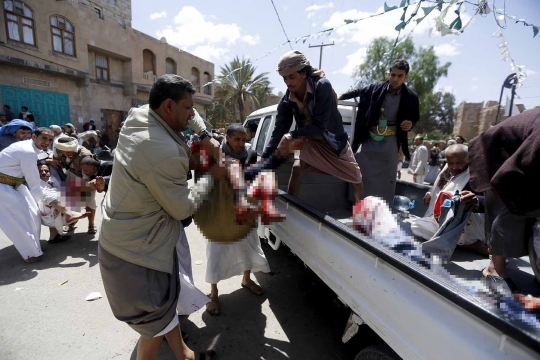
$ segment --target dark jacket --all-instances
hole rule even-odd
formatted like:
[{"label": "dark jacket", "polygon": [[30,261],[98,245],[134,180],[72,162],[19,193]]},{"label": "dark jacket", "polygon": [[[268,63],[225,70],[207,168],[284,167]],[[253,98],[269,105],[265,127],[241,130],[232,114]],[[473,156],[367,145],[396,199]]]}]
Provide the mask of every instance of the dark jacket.
[{"label": "dark jacket", "polygon": [[523,215],[540,209],[540,192],[537,187],[540,182],[540,109],[533,109],[512,117],[496,125],[470,141],[468,150],[469,158],[470,180],[473,190],[480,192],[494,190],[512,214]]},{"label": "dark jacket", "polygon": [[[361,143],[369,139],[369,128],[377,125],[380,118],[380,110],[383,104],[389,83],[389,81],[374,83],[368,86],[345,93],[341,97],[342,100],[350,99],[356,97],[360,97],[360,101],[358,105],[354,137],[352,146],[353,152],[357,151]],[[410,160],[410,153],[408,147],[407,132],[402,130],[399,125],[406,120],[413,122],[413,127],[419,120],[420,115],[419,106],[419,100],[416,93],[403,84],[401,90],[400,103],[397,116],[398,125],[397,132],[398,150],[400,145],[406,160]]]},{"label": "dark jacket", "polygon": [[113,162],[111,161],[106,161],[100,160],[99,163],[100,163],[96,172],[93,176],[89,177],[89,180],[94,180],[97,176],[101,176],[104,178],[105,184],[105,191],[107,191],[111,175],[112,175],[113,166]]},{"label": "dark jacket", "polygon": [[[323,77],[312,76],[308,79],[313,90],[313,96],[309,100],[307,105],[313,120],[308,125],[304,127],[297,121],[297,129],[291,132],[293,138],[305,137],[306,138],[314,138],[318,136],[323,136],[330,145],[336,152],[339,155],[346,146],[348,141],[348,135],[344,129],[341,115],[338,110],[335,93],[329,80]],[[282,137],[290,130],[293,120],[293,115],[296,120],[303,118],[296,103],[289,100],[290,91],[287,91],[278,105],[276,123],[270,140],[262,156],[264,158],[269,158],[275,151]]]}]

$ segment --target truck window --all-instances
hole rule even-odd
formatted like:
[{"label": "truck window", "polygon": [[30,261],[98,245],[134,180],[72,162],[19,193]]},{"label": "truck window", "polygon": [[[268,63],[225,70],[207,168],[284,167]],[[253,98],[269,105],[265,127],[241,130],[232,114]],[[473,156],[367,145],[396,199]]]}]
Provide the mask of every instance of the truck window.
[{"label": "truck window", "polygon": [[259,156],[261,157],[265,147],[265,144],[268,132],[268,129],[272,120],[272,116],[270,115],[264,118],[262,122],[262,127],[260,128],[259,135],[256,146],[256,151]]}]

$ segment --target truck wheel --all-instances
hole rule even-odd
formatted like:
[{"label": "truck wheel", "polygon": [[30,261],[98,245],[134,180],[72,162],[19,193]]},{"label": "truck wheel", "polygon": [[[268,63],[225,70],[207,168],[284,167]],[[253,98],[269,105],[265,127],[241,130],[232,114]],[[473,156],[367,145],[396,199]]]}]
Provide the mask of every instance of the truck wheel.
[{"label": "truck wheel", "polygon": [[355,360],[402,360],[387,344],[378,344],[376,345],[368,346],[362,350],[356,355]]}]

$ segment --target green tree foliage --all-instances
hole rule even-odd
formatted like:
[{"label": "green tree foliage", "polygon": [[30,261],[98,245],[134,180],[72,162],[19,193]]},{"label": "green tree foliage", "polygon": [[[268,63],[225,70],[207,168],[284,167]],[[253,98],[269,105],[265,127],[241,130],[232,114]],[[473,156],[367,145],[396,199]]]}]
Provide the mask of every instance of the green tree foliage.
[{"label": "green tree foliage", "polygon": [[[406,84],[418,94],[420,101],[420,121],[413,130],[418,133],[435,132],[448,134],[452,132],[455,101],[454,95],[450,93],[435,92],[435,87],[440,78],[447,75],[451,63],[440,64],[438,57],[435,53],[433,46],[427,47],[415,47],[412,38],[408,38],[397,46],[394,52],[394,59],[404,59],[408,61],[411,68]],[[375,39],[369,46],[366,52],[366,57],[363,63],[359,65],[354,73],[353,77],[358,85],[364,86],[376,81],[387,81],[389,66],[389,56],[385,56],[388,60],[383,64],[379,64],[386,54],[391,53],[394,40],[387,38],[381,37]]]},{"label": "green tree foliage", "polygon": [[[221,74],[218,78],[219,83],[217,84],[215,94],[215,99],[216,104],[214,109],[217,115],[224,116],[227,122],[243,122],[246,117],[246,103],[250,103],[257,107],[260,101],[265,99],[266,96],[271,93],[270,83],[267,77],[268,73],[262,73],[255,75],[256,68],[252,65],[246,65],[250,61],[245,59],[240,60],[237,56],[228,64],[221,68]],[[241,69],[231,75],[227,75],[237,69]],[[213,117],[215,122],[217,119]]]}]

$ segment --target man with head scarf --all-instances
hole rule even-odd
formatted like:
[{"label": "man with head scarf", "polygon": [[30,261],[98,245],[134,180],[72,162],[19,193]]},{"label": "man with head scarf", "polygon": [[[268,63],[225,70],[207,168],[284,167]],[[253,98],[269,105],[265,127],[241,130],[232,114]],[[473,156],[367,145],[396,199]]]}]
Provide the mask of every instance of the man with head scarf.
[{"label": "man with head scarf", "polygon": [[19,141],[23,140],[27,140],[32,137],[32,133],[34,129],[33,125],[23,120],[15,119],[0,128],[0,151],[6,148],[10,145]]},{"label": "man with head scarf", "polygon": [[[86,157],[92,157],[92,153],[87,149],[79,144],[77,139],[68,137],[58,139],[54,152],[49,157],[47,163],[57,168],[60,172],[61,177],[64,172],[63,180],[67,181],[66,188],[67,193],[76,198],[80,195],[85,203],[86,212],[90,212],[89,221],[88,234],[96,234],[97,230],[94,223],[95,213],[97,206],[95,198],[96,194],[96,190],[85,185],[87,184],[82,180],[83,174],[81,164],[82,159]],[[71,228],[74,228],[72,223]]]},{"label": "man with head scarf", "polygon": [[65,215],[68,222],[87,216],[85,214],[68,211],[56,198],[51,198],[46,194],[42,185],[39,172],[37,167],[38,155],[48,148],[53,138],[53,132],[47,128],[38,128],[34,133],[31,140],[20,141],[10,146],[0,153],[0,198],[2,198],[2,206],[0,206],[0,228],[13,243],[18,251],[26,262],[33,263],[39,261],[43,252],[41,251],[40,240],[41,223],[38,209],[37,202],[42,201]]},{"label": "man with head scarf", "polygon": [[[360,200],[363,195],[362,175],[348,141],[348,135],[344,129],[342,118],[337,106],[337,96],[334,91],[331,84],[322,71],[312,67],[304,54],[299,51],[290,51],[282,56],[279,62],[277,71],[283,78],[288,89],[278,105],[276,124],[270,140],[262,156],[263,159],[268,159],[277,150],[277,155],[284,159],[297,145],[301,150],[295,154],[295,159],[289,183],[288,192],[294,196],[298,196],[303,173],[307,170],[322,172],[329,175],[334,176],[352,184],[356,200]],[[289,131],[295,119],[298,130]],[[295,142],[296,139],[302,139],[303,143]]]},{"label": "man with head scarf", "polygon": [[59,138],[63,137],[67,137],[68,136],[64,134],[61,127],[57,125],[51,125],[49,128],[53,131],[54,135],[54,139],[52,144],[51,145],[50,149],[54,151],[55,149],[56,143]]}]

